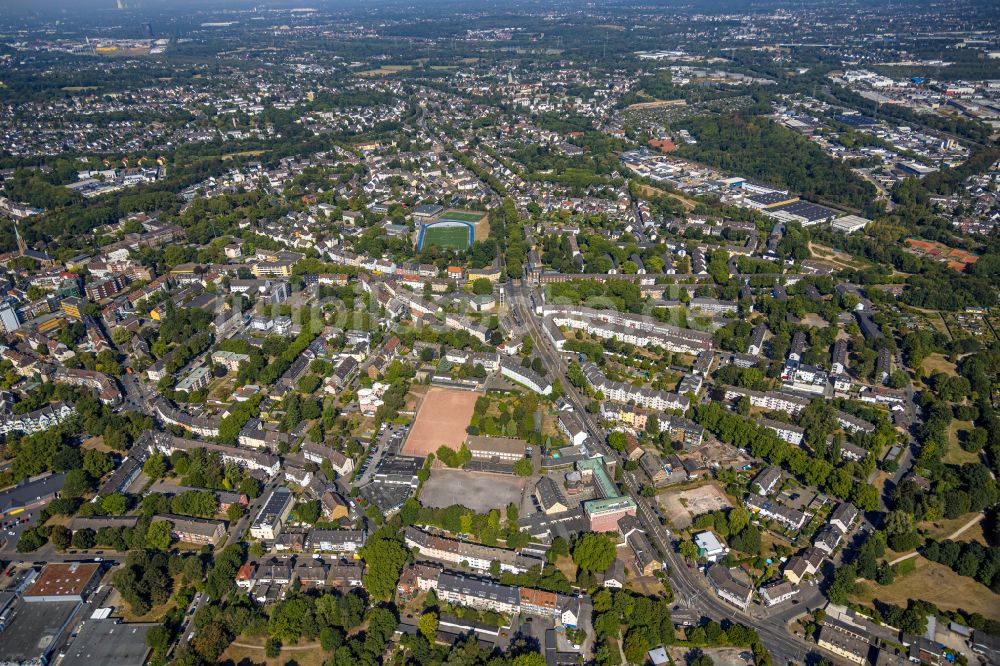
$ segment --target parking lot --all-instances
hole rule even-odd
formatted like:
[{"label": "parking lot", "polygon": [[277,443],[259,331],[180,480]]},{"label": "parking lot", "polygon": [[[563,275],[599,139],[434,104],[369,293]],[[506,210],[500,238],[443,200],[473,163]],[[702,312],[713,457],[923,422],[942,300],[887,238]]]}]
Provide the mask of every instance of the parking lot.
[{"label": "parking lot", "polygon": [[513,502],[519,505],[525,488],[532,482],[529,478],[497,474],[470,472],[448,469],[434,469],[421,491],[420,499],[423,506],[442,508],[456,504],[460,504],[478,512],[487,512],[493,508],[504,509],[509,503]]},{"label": "parking lot", "polygon": [[[37,523],[41,509],[35,509],[27,510],[21,513],[6,517],[0,520],[0,539],[2,539],[0,547],[0,551],[9,552],[15,552],[16,546],[23,532]],[[12,521],[16,521],[14,525],[6,525]]]},{"label": "parking lot", "polygon": [[353,485],[359,487],[366,485],[370,482],[385,455],[398,453],[404,441],[409,430],[409,426],[384,425],[378,436],[376,444],[361,462],[358,468]]}]

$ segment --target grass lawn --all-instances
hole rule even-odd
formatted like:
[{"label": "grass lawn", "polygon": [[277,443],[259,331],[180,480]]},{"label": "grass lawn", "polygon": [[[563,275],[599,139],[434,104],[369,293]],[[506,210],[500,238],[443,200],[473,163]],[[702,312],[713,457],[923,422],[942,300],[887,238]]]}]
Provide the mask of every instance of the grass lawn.
[{"label": "grass lawn", "polygon": [[922,363],[922,367],[924,371],[924,376],[929,377],[938,372],[942,372],[950,376],[956,376],[956,364],[952,363],[942,354],[938,353],[934,353],[925,358]]},{"label": "grass lawn", "polygon": [[403,71],[408,71],[412,70],[412,65],[385,65],[377,68],[358,72],[358,76],[370,77],[374,77],[391,75]]},{"label": "grass lawn", "polygon": [[464,226],[459,227],[427,227],[423,233],[422,248],[433,246],[452,248],[459,250],[466,250],[469,246],[469,229]]},{"label": "grass lawn", "polygon": [[125,622],[160,622],[166,614],[176,606],[176,596],[182,585],[182,576],[179,574],[173,577],[172,593],[169,599],[163,604],[157,605],[152,607],[149,612],[143,615],[137,615],[132,612],[130,606],[120,595],[116,589],[109,598],[110,604],[117,607],[118,611]]},{"label": "grass lawn", "polygon": [[566,576],[568,580],[572,582],[576,580],[576,575],[577,567],[570,556],[558,556],[555,565]]},{"label": "grass lawn", "polygon": [[777,544],[783,546],[790,550],[793,550],[790,542],[786,539],[782,538],[767,531],[762,531],[761,535],[762,549],[761,553],[766,556],[774,553],[774,548]]},{"label": "grass lawn", "polygon": [[948,438],[949,446],[948,450],[941,460],[947,464],[960,465],[971,462],[976,462],[980,460],[980,456],[975,453],[968,452],[962,449],[959,443],[959,433],[970,430],[973,426],[972,421],[959,421],[953,420],[949,425],[946,432]]},{"label": "grass lawn", "polygon": [[266,658],[262,639],[255,637],[239,637],[223,652],[219,660],[219,664],[258,664],[270,666],[283,666],[290,663],[300,666],[321,666],[329,656],[318,643],[301,643],[297,645],[283,646],[281,652],[277,658]]},{"label": "grass lawn", "polygon": [[[947,538],[974,518],[976,514],[971,512],[954,519],[943,519],[932,521],[924,521],[917,524],[918,528],[927,532],[928,536],[936,540],[941,540]],[[956,540],[961,541],[968,540],[970,536],[975,534],[978,527],[981,533],[981,520],[979,525],[968,528],[965,532],[958,536]]]},{"label": "grass lawn", "polygon": [[945,610],[962,610],[968,612],[978,612],[991,619],[1000,620],[1000,595],[996,595],[987,587],[968,577],[960,576],[949,568],[918,556],[915,571],[896,579],[891,585],[883,586],[868,582],[864,583],[862,592],[854,598],[864,605],[872,606],[874,598],[906,607],[908,599],[922,599],[930,602]]}]

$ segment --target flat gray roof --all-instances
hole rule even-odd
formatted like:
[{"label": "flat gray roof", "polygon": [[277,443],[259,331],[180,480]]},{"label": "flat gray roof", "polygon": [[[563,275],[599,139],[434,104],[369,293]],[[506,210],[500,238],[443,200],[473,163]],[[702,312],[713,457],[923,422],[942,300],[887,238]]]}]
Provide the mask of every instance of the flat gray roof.
[{"label": "flat gray roof", "polygon": [[47,656],[65,630],[65,626],[81,602],[77,601],[43,602],[26,603],[22,600],[12,611],[12,617],[6,629],[0,633],[0,653],[3,659],[15,662],[39,659]]},{"label": "flat gray roof", "polygon": [[116,619],[88,619],[66,651],[66,655],[62,662],[64,666],[142,666],[150,650],[146,643],[146,635],[155,624],[147,623],[119,623]]}]

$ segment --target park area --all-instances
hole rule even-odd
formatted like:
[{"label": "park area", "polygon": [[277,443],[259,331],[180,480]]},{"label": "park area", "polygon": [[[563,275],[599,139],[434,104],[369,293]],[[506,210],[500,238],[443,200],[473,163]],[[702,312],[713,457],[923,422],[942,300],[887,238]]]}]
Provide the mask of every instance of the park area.
[{"label": "park area", "polygon": [[471,420],[476,402],[480,394],[474,392],[436,387],[430,387],[418,409],[414,424],[410,431],[402,450],[403,454],[425,457],[442,446],[458,451],[467,436],[466,430]]},{"label": "park area", "polygon": [[672,490],[658,496],[658,501],[666,513],[667,517],[676,528],[681,529],[688,527],[698,515],[728,508],[732,505],[724,493],[714,485],[708,484],[692,488]]},{"label": "park area", "polygon": [[279,656],[274,658],[267,658],[262,638],[256,637],[248,637],[240,636],[222,654],[218,663],[222,664],[266,666],[286,666],[291,663],[300,666],[321,666],[329,655],[322,648],[318,642],[304,643],[293,645],[283,646]]},{"label": "park area", "polygon": [[897,577],[891,585],[883,586],[864,581],[862,590],[855,599],[865,605],[872,605],[874,599],[906,607],[909,599],[921,599],[931,602],[943,610],[962,610],[969,613],[977,612],[990,619],[1000,620],[1000,596],[970,577],[961,576],[948,567],[917,555],[913,571]]},{"label": "park area", "polygon": [[459,504],[479,513],[486,513],[495,508],[502,508],[513,502],[520,507],[525,488],[533,479],[515,476],[447,469],[434,469],[422,488],[420,494],[421,503],[425,506],[435,508],[444,508],[455,504]]}]

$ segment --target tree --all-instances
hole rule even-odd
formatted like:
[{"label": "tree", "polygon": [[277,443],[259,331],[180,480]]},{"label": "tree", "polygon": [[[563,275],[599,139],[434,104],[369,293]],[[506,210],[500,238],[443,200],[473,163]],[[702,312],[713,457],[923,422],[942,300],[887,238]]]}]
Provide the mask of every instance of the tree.
[{"label": "tree", "polygon": [[625,452],[627,439],[624,433],[615,431],[608,435],[608,445],[620,452]]},{"label": "tree", "polygon": [[44,527],[33,527],[24,531],[21,535],[16,547],[17,552],[22,553],[31,552],[43,546],[47,541],[46,531]]},{"label": "tree", "polygon": [[108,455],[103,452],[96,449],[87,449],[83,455],[83,469],[91,478],[95,480],[99,479],[114,468],[114,464]]},{"label": "tree", "polygon": [[516,475],[523,477],[531,476],[533,472],[533,466],[530,458],[520,458],[514,465],[514,471]]},{"label": "tree", "polygon": [[889,386],[895,389],[904,389],[909,383],[909,377],[905,370],[897,369],[889,376]]},{"label": "tree", "polygon": [[170,632],[164,625],[157,625],[150,628],[146,635],[146,643],[155,655],[165,655],[171,640]]},{"label": "tree", "polygon": [[969,431],[966,437],[960,440],[960,445],[962,449],[971,453],[977,453],[981,451],[987,443],[988,437],[988,431],[984,428],[977,427]]},{"label": "tree", "polygon": [[422,635],[433,645],[436,641],[436,635],[438,628],[439,622],[437,613],[433,611],[428,611],[421,616],[418,622],[418,627]]},{"label": "tree", "polygon": [[397,532],[389,527],[384,527],[370,537],[359,553],[366,564],[363,580],[364,589],[377,599],[390,599],[394,593],[402,568],[409,556],[409,552],[402,543]]},{"label": "tree", "polygon": [[694,560],[698,558],[699,550],[696,544],[693,541],[685,540],[680,543],[679,550],[681,555],[689,559]]},{"label": "tree", "polygon": [[127,509],[127,501],[124,495],[117,493],[112,493],[101,498],[101,507],[104,512],[113,515],[123,515]]},{"label": "tree", "polygon": [[517,656],[513,661],[513,666],[545,666],[546,663],[544,658],[540,653],[534,652],[529,652]]},{"label": "tree", "polygon": [[153,479],[160,479],[165,476],[167,469],[166,459],[162,454],[154,453],[147,460],[143,466],[143,470],[146,475]]},{"label": "tree", "polygon": [[886,516],[885,525],[885,530],[888,536],[892,536],[910,532],[914,527],[914,522],[913,515],[909,512],[898,510],[893,510]]},{"label": "tree", "polygon": [[244,514],[244,510],[242,506],[238,503],[234,502],[228,507],[226,511],[228,520],[231,522],[235,522],[239,520]]},{"label": "tree", "polygon": [[321,506],[319,500],[312,500],[312,501],[301,503],[297,509],[297,515],[301,521],[311,524],[315,524],[319,520],[321,513]]},{"label": "tree", "polygon": [[475,295],[490,295],[493,291],[492,283],[487,278],[479,278],[472,282],[472,290]]},{"label": "tree", "polygon": [[78,468],[69,470],[65,475],[63,487],[60,493],[62,497],[71,498],[79,498],[90,490],[90,481],[88,475],[83,469]]},{"label": "tree", "polygon": [[742,396],[739,400],[737,404],[737,412],[741,415],[745,416],[749,415],[751,407],[751,402],[749,396]]},{"label": "tree", "polygon": [[574,542],[572,554],[574,562],[582,571],[597,572],[604,572],[614,560],[616,555],[616,548],[614,542],[604,534],[592,533],[584,533]]},{"label": "tree", "polygon": [[635,629],[628,632],[625,639],[623,652],[627,660],[633,664],[639,664],[644,663],[649,647],[649,643],[645,635],[640,631]]},{"label": "tree", "polygon": [[247,476],[240,481],[238,487],[239,492],[246,495],[250,499],[255,499],[260,495],[261,485],[259,481],[251,476]]},{"label": "tree", "polygon": [[743,530],[749,523],[750,518],[749,511],[743,507],[735,507],[729,511],[728,516],[729,530],[731,534],[736,534]]},{"label": "tree", "polygon": [[71,533],[65,526],[57,525],[52,528],[48,538],[56,549],[61,551],[67,549],[71,542]]},{"label": "tree", "polygon": [[71,544],[74,548],[81,549],[89,549],[94,547],[96,543],[96,540],[94,531],[89,529],[81,529],[73,533]]},{"label": "tree", "polygon": [[168,519],[151,523],[146,534],[146,546],[152,549],[162,551],[167,551],[172,541],[172,524]]},{"label": "tree", "polygon": [[282,643],[280,639],[271,637],[267,641],[265,647],[265,655],[270,659],[276,658],[280,655],[282,647]]}]

